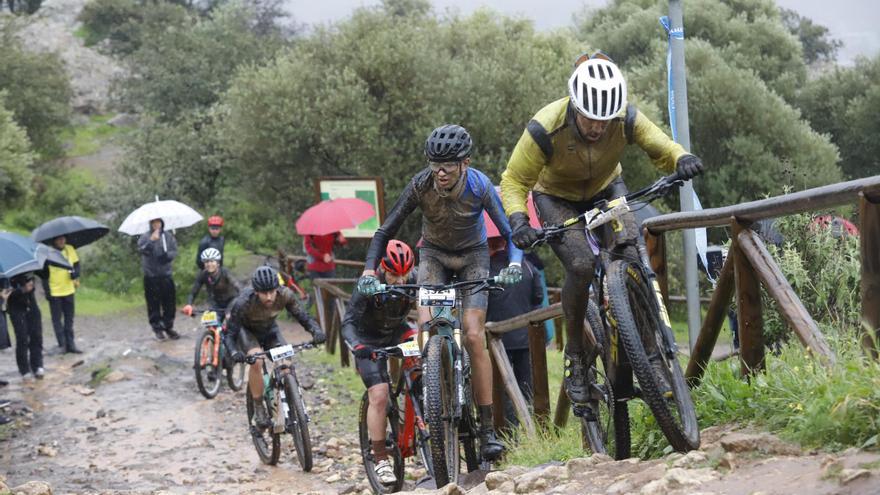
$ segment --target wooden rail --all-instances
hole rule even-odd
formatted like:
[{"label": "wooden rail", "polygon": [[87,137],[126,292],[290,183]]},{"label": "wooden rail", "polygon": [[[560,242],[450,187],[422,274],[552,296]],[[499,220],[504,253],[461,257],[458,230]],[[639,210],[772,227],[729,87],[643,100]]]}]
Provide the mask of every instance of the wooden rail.
[{"label": "wooden rail", "polygon": [[697,385],[713,350],[731,297],[735,292],[741,345],[740,357],[744,375],[756,372],[764,368],[764,337],[760,289],[762,285],[778,304],[780,311],[803,345],[826,366],[834,365],[836,358],[816,324],[757,235],[749,228],[756,220],[819,210],[857,201],[860,205],[861,291],[863,326],[862,346],[876,358],[878,354],[878,329],[880,325],[880,175],[726,207],[663,215],[646,220],[643,225],[651,262],[662,287],[666,285],[665,232],[689,228],[728,226],[733,232],[731,249],[710,302],[708,313],[690,357],[686,373],[689,383]]}]

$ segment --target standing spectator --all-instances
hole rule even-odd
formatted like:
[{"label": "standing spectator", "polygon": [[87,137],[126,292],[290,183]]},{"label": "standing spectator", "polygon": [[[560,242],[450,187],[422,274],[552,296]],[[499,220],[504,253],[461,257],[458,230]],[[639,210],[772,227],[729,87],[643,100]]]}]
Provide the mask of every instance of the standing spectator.
[{"label": "standing spectator", "polygon": [[16,338],[16,362],[23,379],[27,380],[29,372],[32,372],[35,378],[40,379],[44,377],[42,346],[42,331],[41,314],[35,296],[35,287],[33,273],[27,273],[11,278],[12,290],[7,299],[8,310]]},{"label": "standing spectator", "polygon": [[47,275],[43,280],[46,296],[49,303],[54,332],[59,346],[64,353],[74,353],[78,354],[82,352],[75,345],[73,328],[75,307],[74,302],[74,294],[79,285],[80,263],[75,247],[67,243],[66,237],[62,235],[52,239],[53,247],[60,251],[73,268],[69,269],[48,265],[43,273]]},{"label": "standing spectator", "polygon": [[[6,318],[6,302],[12,290],[9,286],[9,280],[4,277],[0,277],[0,350],[10,347],[10,338],[9,340]],[[11,423],[12,419],[0,413],[0,425]],[[8,381],[0,380],[0,387],[8,385]],[[0,404],[7,402],[0,398]]]},{"label": "standing spectator", "polygon": [[151,232],[141,235],[138,241],[138,249],[142,256],[142,267],[144,274],[144,288],[149,320],[151,326],[158,340],[164,340],[165,334],[172,339],[177,339],[181,336],[173,329],[176,305],[176,293],[172,270],[172,263],[177,254],[177,243],[173,234],[164,231],[164,221],[160,219],[152,219],[150,223]]},{"label": "standing spectator", "polygon": [[[525,257],[522,263],[523,276],[521,281],[501,291],[490,291],[487,312],[487,321],[503,321],[528,312],[540,306],[543,300],[543,292],[538,271]],[[527,326],[503,334],[502,339],[508,358],[511,363],[517,383],[527,402],[531,403],[532,393],[532,380]],[[500,237],[493,237],[488,240],[490,256],[490,276],[495,276],[510,263],[506,249],[506,240]],[[505,417],[509,424],[514,425],[518,424],[514,408],[507,395],[503,393],[503,400]]]},{"label": "standing spectator", "polygon": [[331,234],[321,235],[308,235],[304,236],[304,247],[308,257],[306,269],[310,279],[321,278],[334,278],[336,275],[335,268],[336,266],[333,251],[336,246],[343,246],[347,244],[347,240],[340,231]]},{"label": "standing spectator", "polygon": [[204,263],[201,257],[203,251],[209,248],[214,248],[221,254],[220,266],[222,266],[222,258],[224,251],[225,239],[221,234],[224,221],[221,216],[215,215],[208,218],[208,234],[203,237],[200,242],[196,254],[196,264],[200,270],[205,268]]}]

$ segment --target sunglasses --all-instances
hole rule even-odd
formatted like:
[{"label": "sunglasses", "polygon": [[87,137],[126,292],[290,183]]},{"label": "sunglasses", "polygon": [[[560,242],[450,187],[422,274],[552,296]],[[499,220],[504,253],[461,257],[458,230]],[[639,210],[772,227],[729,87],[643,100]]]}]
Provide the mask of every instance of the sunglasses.
[{"label": "sunglasses", "polygon": [[444,163],[432,162],[428,162],[429,167],[434,174],[438,174],[442,171],[444,174],[449,175],[454,171],[461,166],[462,162],[448,162]]}]

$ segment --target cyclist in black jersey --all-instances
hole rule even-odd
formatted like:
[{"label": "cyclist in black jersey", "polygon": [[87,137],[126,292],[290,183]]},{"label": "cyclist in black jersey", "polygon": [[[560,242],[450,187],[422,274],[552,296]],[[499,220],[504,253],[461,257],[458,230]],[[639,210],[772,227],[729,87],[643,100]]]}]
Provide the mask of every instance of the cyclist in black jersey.
[{"label": "cyclist in black jersey", "polygon": [[227,308],[240,291],[239,285],[230,274],[227,269],[221,266],[222,255],[218,249],[210,247],[201,252],[200,259],[204,267],[197,275],[187,301],[187,305],[181,311],[188,316],[192,316],[193,310],[192,304],[202,286],[206,286],[208,293],[208,302],[210,309],[216,312],[220,322],[224,321]]}]

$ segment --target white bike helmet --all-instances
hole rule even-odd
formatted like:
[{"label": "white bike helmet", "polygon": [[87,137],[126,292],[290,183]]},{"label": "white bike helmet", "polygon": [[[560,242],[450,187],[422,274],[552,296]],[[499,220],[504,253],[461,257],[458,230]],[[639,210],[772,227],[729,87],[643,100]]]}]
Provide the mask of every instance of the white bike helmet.
[{"label": "white bike helmet", "polygon": [[581,114],[593,120],[609,120],[615,117],[626,104],[627,94],[626,83],[622,74],[617,66],[612,61],[599,58],[591,58],[577,66],[569,80],[568,86],[571,102],[576,110]]},{"label": "white bike helmet", "polygon": [[222,257],[220,251],[215,248],[210,247],[201,252],[200,258],[203,263],[204,262],[211,261],[215,261],[219,262]]}]

